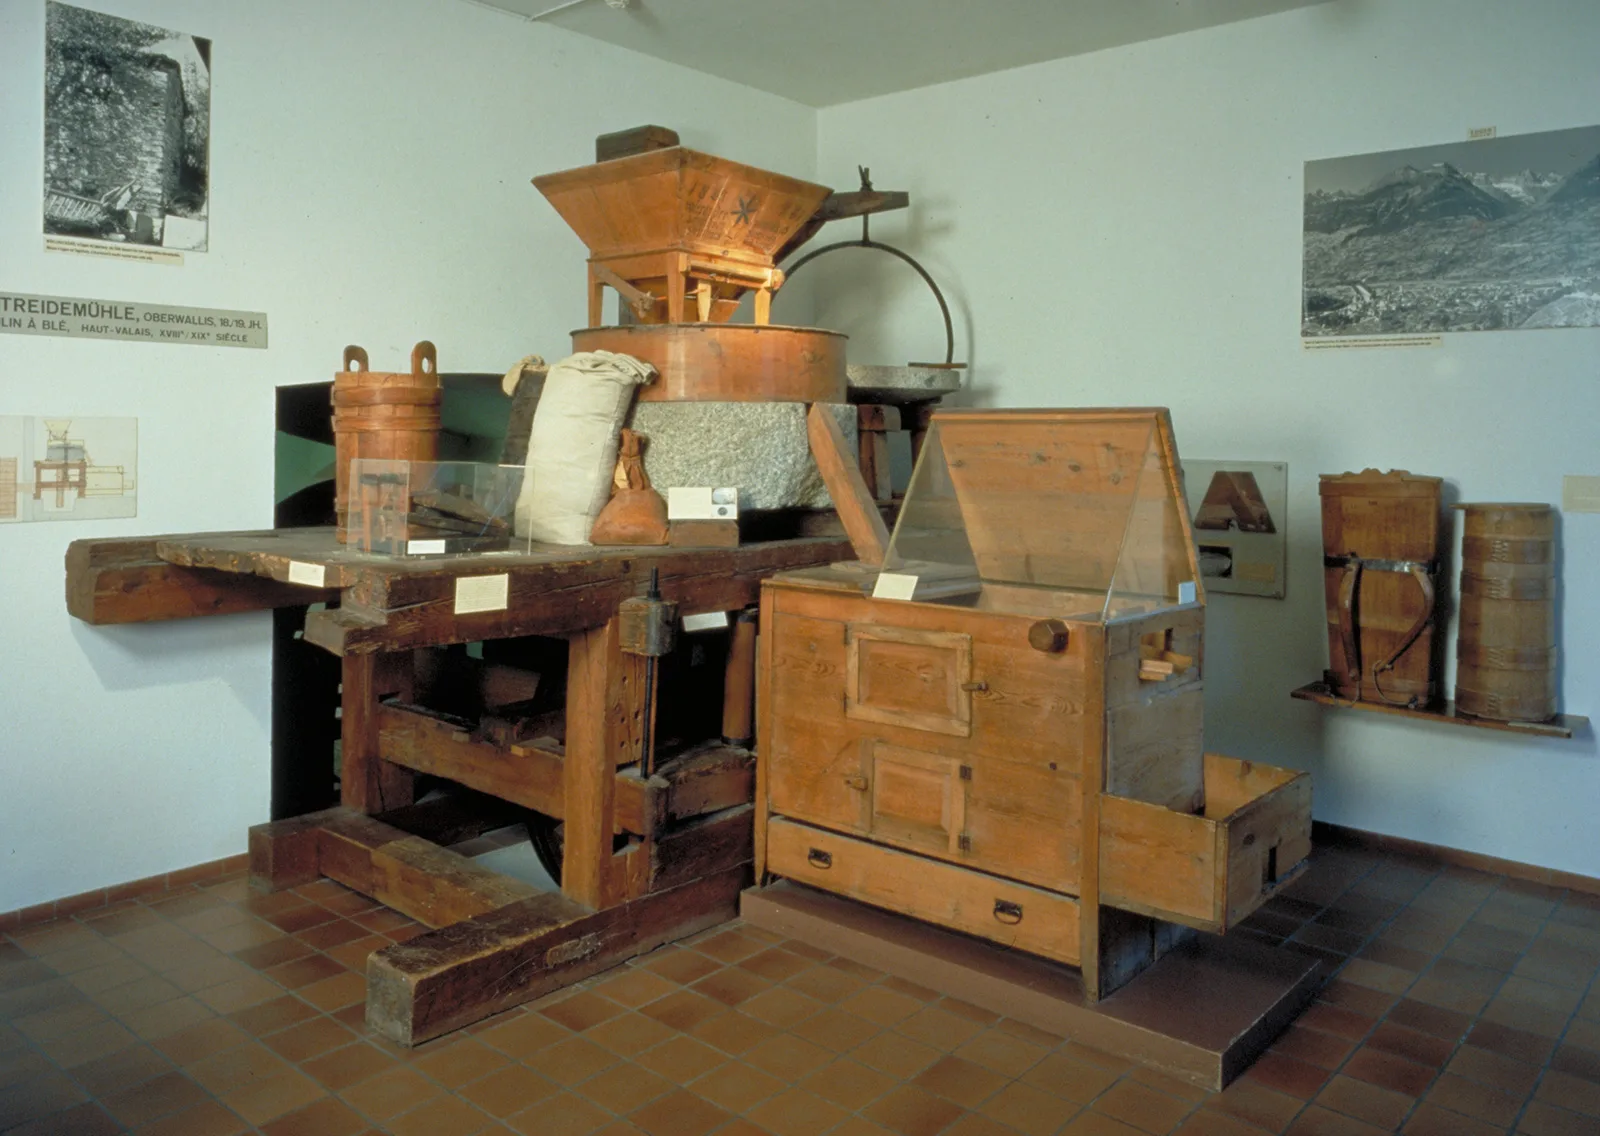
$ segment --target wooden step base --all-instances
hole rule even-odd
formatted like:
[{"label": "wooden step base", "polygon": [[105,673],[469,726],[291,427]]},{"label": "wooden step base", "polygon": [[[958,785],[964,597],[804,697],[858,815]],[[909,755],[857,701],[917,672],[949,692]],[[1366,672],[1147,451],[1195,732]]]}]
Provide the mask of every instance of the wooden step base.
[{"label": "wooden step base", "polygon": [[1244,939],[1200,936],[1169,952],[1118,992],[1093,1005],[1085,999],[1077,969],[985,943],[903,916],[783,880],[742,893],[741,917],[753,926],[799,940],[1095,1048],[1136,1061],[1206,1089],[1217,1092],[1246,1069],[1311,1001],[1324,980],[1320,961]]}]

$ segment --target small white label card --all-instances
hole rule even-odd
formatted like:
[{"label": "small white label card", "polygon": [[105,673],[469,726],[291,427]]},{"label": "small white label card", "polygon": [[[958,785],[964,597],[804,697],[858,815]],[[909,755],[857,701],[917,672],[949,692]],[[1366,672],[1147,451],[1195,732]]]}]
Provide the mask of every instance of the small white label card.
[{"label": "small white label card", "polygon": [[1196,584],[1192,581],[1183,581],[1178,584],[1178,603],[1184,604],[1196,602],[1197,595]]},{"label": "small white label card", "polygon": [[738,519],[738,494],[736,488],[726,487],[717,488],[705,487],[668,487],[667,494],[668,520],[721,519]]},{"label": "small white label card", "polygon": [[408,540],[406,547],[407,555],[419,555],[442,554],[446,552],[446,541],[442,539],[427,539],[423,540]]},{"label": "small white label card", "polygon": [[505,610],[508,606],[509,588],[509,574],[501,574],[456,578],[454,611],[456,615]]},{"label": "small white label card", "polygon": [[682,618],[683,630],[687,633],[724,628],[728,626],[728,613],[724,611],[718,611],[689,615]]},{"label": "small white label card", "polygon": [[919,580],[917,575],[886,572],[879,572],[872,595],[880,599],[910,600],[914,598]]},{"label": "small white label card", "polygon": [[325,588],[326,569],[325,565],[290,560],[288,564],[287,579],[289,583],[317,588]]}]

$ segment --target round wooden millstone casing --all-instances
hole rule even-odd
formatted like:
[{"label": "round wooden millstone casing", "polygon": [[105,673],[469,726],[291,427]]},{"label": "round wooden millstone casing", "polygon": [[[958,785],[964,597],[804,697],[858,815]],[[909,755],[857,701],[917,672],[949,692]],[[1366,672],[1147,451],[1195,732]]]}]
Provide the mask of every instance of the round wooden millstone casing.
[{"label": "round wooden millstone casing", "polygon": [[846,402],[845,334],[821,329],[767,325],[692,323],[594,327],[572,332],[574,352],[602,350],[627,354],[656,366],[658,378],[638,391],[639,402],[678,401],[841,403]]}]

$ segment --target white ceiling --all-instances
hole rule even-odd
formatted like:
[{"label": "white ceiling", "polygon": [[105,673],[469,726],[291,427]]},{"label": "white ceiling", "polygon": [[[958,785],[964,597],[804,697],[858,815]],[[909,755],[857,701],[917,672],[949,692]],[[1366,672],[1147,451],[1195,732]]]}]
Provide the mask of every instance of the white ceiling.
[{"label": "white ceiling", "polygon": [[[771,92],[817,108],[1308,6],[1326,0],[628,0],[626,7],[614,7],[611,0],[580,0],[542,17],[541,22]],[[473,0],[529,18],[557,7],[563,0]]]}]

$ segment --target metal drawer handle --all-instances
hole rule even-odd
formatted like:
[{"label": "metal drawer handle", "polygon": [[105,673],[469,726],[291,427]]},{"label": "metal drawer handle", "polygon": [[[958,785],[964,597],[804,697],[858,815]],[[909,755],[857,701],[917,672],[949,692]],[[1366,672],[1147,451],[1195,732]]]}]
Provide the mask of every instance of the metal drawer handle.
[{"label": "metal drawer handle", "polygon": [[997,899],[994,904],[993,914],[995,919],[1003,924],[1014,925],[1020,923],[1023,915],[1022,905],[1013,902]]},{"label": "metal drawer handle", "polygon": [[808,862],[811,866],[821,869],[830,869],[832,864],[832,856],[829,852],[816,848],[811,848],[808,852]]}]

